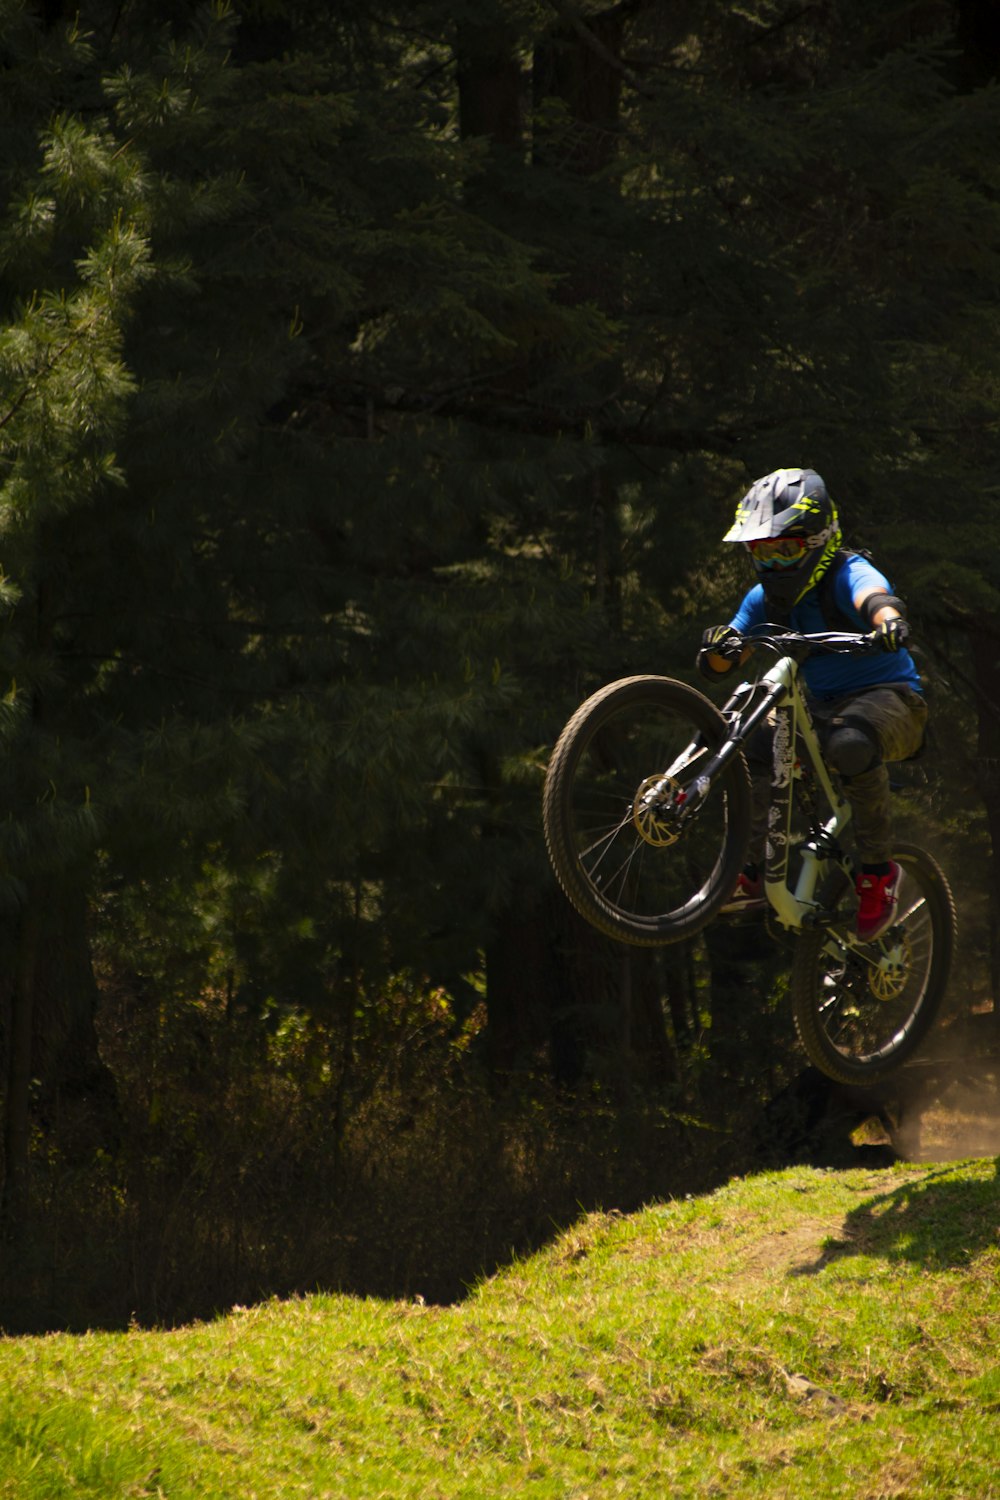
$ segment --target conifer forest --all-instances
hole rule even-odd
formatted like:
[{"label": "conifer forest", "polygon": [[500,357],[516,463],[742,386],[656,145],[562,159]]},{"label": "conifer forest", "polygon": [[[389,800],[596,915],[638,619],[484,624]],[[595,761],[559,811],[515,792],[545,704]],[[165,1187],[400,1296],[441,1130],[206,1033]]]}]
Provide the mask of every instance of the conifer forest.
[{"label": "conifer forest", "polygon": [[731,924],[655,953],[606,942],[576,917],[551,876],[540,825],[541,787],[551,746],[578,703],[603,683],[640,671],[690,680],[703,628],[727,619],[750,581],[742,549],[720,545],[739,496],[777,466],[812,466],[825,477],[851,544],[869,549],[904,599],[931,694],[930,749],[903,771],[897,811],[949,873],[960,916],[949,1016],[987,1011],[1000,986],[1000,16],[990,0],[329,0],[0,0],[0,1328],[172,1322],[264,1295],[325,1287],[446,1299],[586,1206],[629,1207],[741,1168],[761,1105],[802,1068],[785,1003],[788,952]]}]

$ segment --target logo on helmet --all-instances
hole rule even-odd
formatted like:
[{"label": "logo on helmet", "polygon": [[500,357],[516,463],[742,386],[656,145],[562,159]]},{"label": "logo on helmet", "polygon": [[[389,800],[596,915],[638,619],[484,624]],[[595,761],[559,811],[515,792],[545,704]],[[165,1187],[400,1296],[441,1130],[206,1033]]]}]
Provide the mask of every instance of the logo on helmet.
[{"label": "logo on helmet", "polygon": [[754,558],[754,563],[769,602],[787,610],[801,599],[829,567],[842,540],[837,512],[821,476],[812,469],[779,469],[757,480],[740,500],[733,524],[722,540],[743,543],[752,554],[751,543],[793,537],[805,543],[801,560],[779,568]]}]

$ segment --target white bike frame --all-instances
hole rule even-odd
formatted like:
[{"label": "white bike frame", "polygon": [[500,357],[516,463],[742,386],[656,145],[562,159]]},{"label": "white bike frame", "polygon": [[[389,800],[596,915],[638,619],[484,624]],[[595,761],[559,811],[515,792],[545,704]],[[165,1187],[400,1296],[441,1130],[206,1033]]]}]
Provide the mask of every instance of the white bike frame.
[{"label": "white bike frame", "polygon": [[[851,807],[831,777],[824,761],[799,676],[799,664],[789,656],[780,658],[756,683],[742,683],[722,710],[730,722],[730,737],[741,748],[753,732],[769,718],[774,723],[772,790],[768,824],[765,869],[765,894],[781,926],[798,931],[819,908],[815,892],[830,862],[844,863],[840,839],[851,818]],[[789,858],[793,844],[792,830],[793,790],[800,757],[808,758],[817,784],[828,804],[830,817],[806,839],[796,845],[802,861],[793,889],[788,883]],[[744,698],[753,700],[750,708],[740,703]]]},{"label": "white bike frame", "polygon": [[[784,656],[760,680],[771,700],[774,720],[772,794],[769,816],[765,872],[765,894],[782,926],[797,931],[818,908],[815,891],[830,860],[843,860],[840,840],[851,818],[851,807],[826,767],[800,682],[798,663]],[[793,790],[800,758],[808,758],[816,781],[828,804],[830,815],[812,835],[796,846],[802,861],[793,889],[788,884],[788,865],[793,842],[792,829]]]}]

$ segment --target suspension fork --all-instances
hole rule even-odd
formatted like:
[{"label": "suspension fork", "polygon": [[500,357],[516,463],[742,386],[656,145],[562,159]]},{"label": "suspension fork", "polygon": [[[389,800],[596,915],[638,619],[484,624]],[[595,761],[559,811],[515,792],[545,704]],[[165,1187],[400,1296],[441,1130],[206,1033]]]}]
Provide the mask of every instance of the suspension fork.
[{"label": "suspension fork", "polygon": [[[774,705],[788,691],[788,683],[777,675],[784,663],[780,664],[758,685],[742,684],[724,706],[723,713],[730,713],[736,722],[719,748],[700,769],[699,773],[683,790],[683,805],[680,811],[680,819],[682,823],[697,812],[719,774],[742,750],[749,737],[766,718]],[[736,706],[745,698],[761,689],[765,689],[753,707],[741,713]]]}]

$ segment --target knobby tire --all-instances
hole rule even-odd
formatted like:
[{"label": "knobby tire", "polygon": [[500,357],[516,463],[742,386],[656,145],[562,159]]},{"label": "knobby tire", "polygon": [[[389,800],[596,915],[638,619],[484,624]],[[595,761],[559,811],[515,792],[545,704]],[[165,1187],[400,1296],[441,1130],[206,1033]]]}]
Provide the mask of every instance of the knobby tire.
[{"label": "knobby tire", "polygon": [[692,936],[710,922],[733,891],[746,854],[750,831],[750,781],[742,755],[736,755],[719,775],[699,811],[669,845],[657,846],[642,835],[633,813],[642,788],[682,761],[692,742],[699,746],[690,763],[676,773],[678,785],[694,778],[698,761],[706,761],[728,735],[727,722],[708,698],[690,686],[668,678],[646,675],[622,679],[599,690],[581,705],[564,728],[550,759],[543,796],[543,823],[550,861],[565,894],[582,917],[606,936],[638,946],[658,947]]},{"label": "knobby tire", "polygon": [[920,1046],[937,1016],[946,990],[955,945],[956,919],[954,900],[945,875],[931,856],[913,845],[900,843],[892,857],[903,869],[898,921],[882,941],[859,950],[837,940],[838,921],[853,922],[853,902],[847,902],[832,923],[804,930],[796,940],[791,979],[791,1004],[799,1039],[811,1062],[826,1075],[845,1085],[875,1084],[901,1066]]}]

